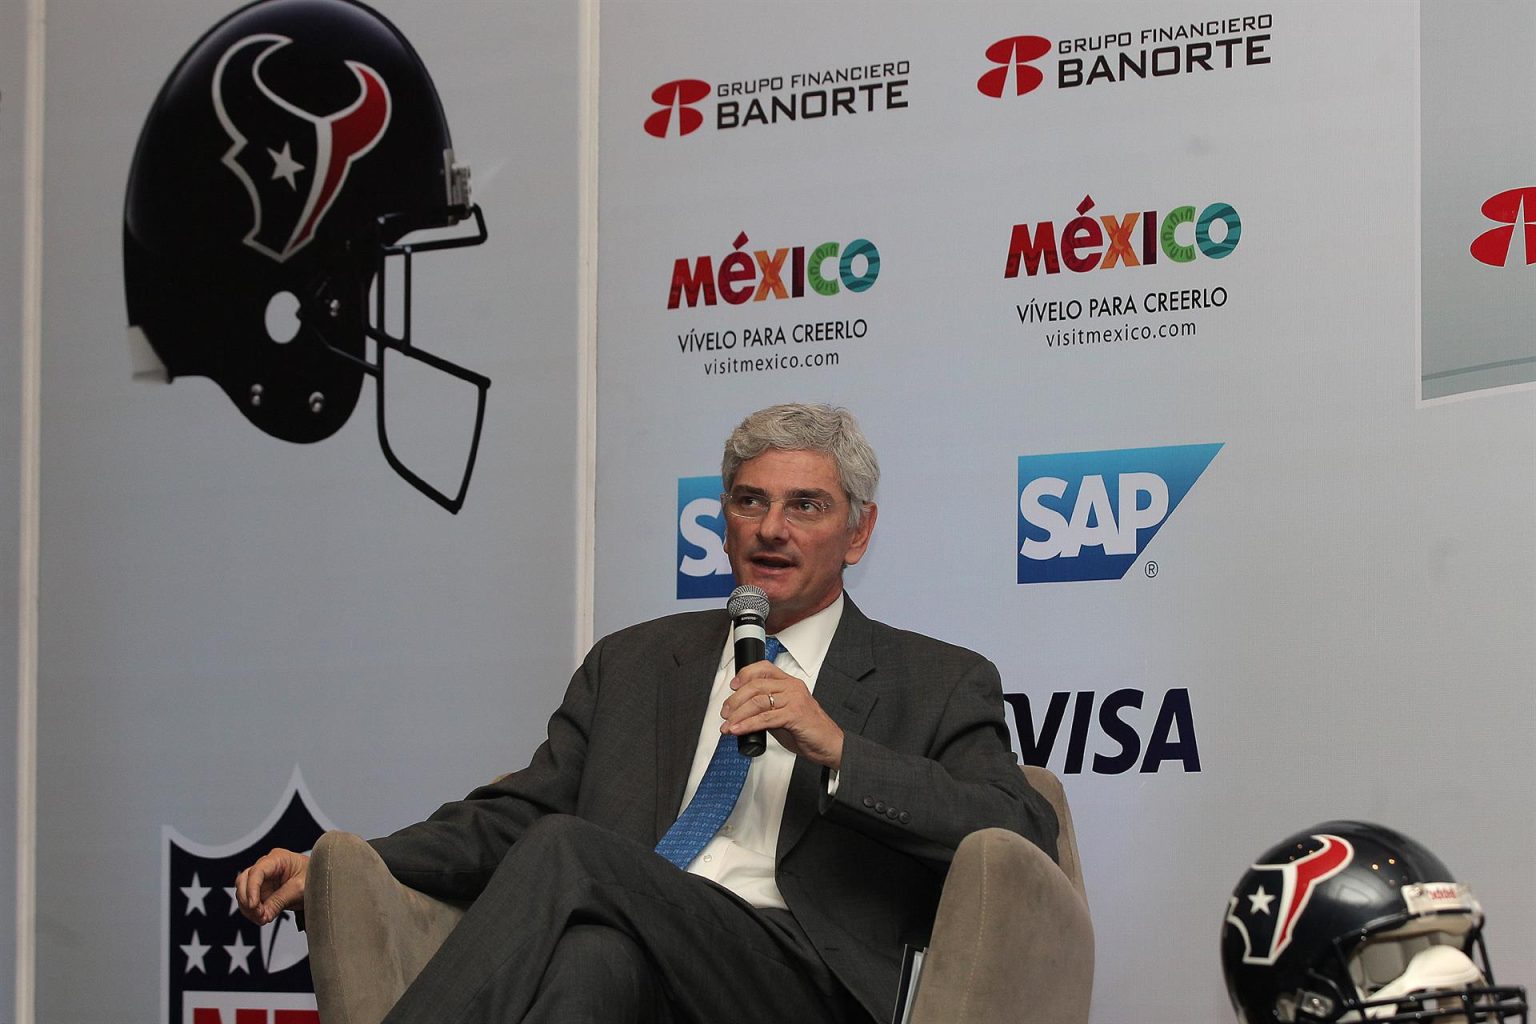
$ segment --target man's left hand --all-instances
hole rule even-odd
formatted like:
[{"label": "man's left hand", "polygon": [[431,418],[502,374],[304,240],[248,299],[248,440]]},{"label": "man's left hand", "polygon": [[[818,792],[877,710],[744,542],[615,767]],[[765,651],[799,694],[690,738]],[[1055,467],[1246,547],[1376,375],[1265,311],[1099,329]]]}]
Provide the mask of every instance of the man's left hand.
[{"label": "man's left hand", "polygon": [[834,770],[840,769],[844,738],[844,732],[825,712],[801,680],[785,673],[766,660],[745,667],[729,683],[735,692],[724,703],[722,733],[737,735],[766,730],[787,750]]}]

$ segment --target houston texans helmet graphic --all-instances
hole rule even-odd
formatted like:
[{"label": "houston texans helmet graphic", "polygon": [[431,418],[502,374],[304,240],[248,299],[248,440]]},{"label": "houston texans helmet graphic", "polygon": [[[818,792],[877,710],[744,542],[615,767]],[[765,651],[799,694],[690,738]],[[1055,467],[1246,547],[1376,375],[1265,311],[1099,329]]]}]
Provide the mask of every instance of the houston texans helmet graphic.
[{"label": "houston texans helmet graphic", "polygon": [[1449,1024],[1526,1021],[1525,989],[1495,984],[1483,937],[1484,913],[1467,885],[1457,882],[1443,863],[1419,843],[1391,829],[1355,821],[1329,821],[1285,839],[1249,867],[1230,896],[1221,934],[1222,961],[1229,995],[1241,1024],[1347,1022]]},{"label": "houston texans helmet graphic", "polygon": [[[131,337],[150,346],[168,381],[189,374],[212,378],[251,422],[273,437],[303,444],[326,439],[342,427],[356,406],[365,375],[375,379],[378,437],[387,461],[403,478],[453,513],[462,506],[478,447],[489,379],[415,346],[411,331],[411,260],[415,253],[480,244],[487,238],[483,213],[469,198],[469,169],[455,162],[448,126],[433,81],[413,47],[387,19],[355,0],[259,0],[227,16],[193,45],[166,80],[145,121],[130,171],[124,215],[124,269]],[[475,388],[477,405],[472,439],[456,493],[441,492],[404,465],[392,449],[385,423],[385,364],[388,353],[418,361]],[[287,308],[286,329],[269,330],[269,310]]]}]

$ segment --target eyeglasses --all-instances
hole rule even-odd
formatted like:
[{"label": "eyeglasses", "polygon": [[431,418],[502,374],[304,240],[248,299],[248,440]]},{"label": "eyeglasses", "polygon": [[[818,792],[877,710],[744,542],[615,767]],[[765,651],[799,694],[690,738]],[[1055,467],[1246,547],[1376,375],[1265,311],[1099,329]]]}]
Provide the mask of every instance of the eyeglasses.
[{"label": "eyeglasses", "polygon": [[731,515],[743,519],[756,520],[764,518],[774,504],[782,504],[784,516],[790,523],[801,526],[812,526],[827,521],[829,514],[841,503],[803,495],[781,498],[770,498],[763,494],[750,492],[722,493],[720,500],[725,511]]}]

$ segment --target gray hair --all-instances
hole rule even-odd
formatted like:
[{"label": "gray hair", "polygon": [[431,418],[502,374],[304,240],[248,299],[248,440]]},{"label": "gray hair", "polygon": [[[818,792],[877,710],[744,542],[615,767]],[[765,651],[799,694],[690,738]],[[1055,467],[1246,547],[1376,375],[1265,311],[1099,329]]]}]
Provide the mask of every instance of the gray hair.
[{"label": "gray hair", "polygon": [[731,490],[741,464],[770,450],[820,452],[831,456],[836,466],[840,483],[849,500],[848,521],[850,528],[856,528],[863,518],[865,505],[873,501],[879,478],[878,460],[851,412],[839,407],[795,403],[772,406],[750,414],[734,430],[725,443],[721,474],[725,490]]}]

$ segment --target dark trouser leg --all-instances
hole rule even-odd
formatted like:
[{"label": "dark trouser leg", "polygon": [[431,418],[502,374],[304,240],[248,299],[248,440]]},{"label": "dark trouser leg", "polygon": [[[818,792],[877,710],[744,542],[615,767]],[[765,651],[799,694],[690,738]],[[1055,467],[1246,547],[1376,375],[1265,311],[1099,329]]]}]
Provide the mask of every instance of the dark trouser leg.
[{"label": "dark trouser leg", "polygon": [[654,970],[644,950],[632,937],[614,928],[597,924],[570,924],[561,935],[542,978],[532,1007],[524,1018],[525,1024],[666,1024],[668,1017]]},{"label": "dark trouser leg", "polygon": [[[574,817],[552,816],[541,820],[515,844],[464,918],[387,1018],[387,1024],[523,1024],[555,959],[574,960],[587,940],[555,956],[569,927],[613,929],[632,940],[654,971],[653,981],[678,1024],[780,1024],[803,1021],[831,1024],[842,1019],[848,1003],[840,987],[788,915],[757,912],[722,888],[681,871],[644,846]],[[623,1020],[623,1014],[609,1005],[602,1020]],[[559,974],[579,969],[565,962]],[[540,1013],[563,1009],[541,1005]]]}]

